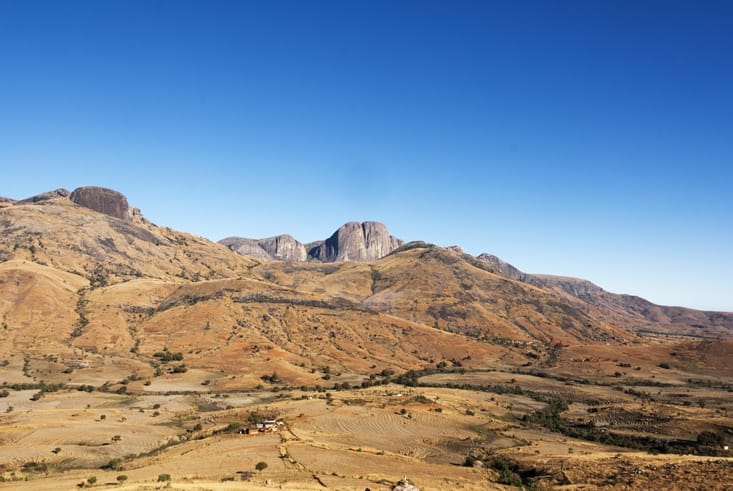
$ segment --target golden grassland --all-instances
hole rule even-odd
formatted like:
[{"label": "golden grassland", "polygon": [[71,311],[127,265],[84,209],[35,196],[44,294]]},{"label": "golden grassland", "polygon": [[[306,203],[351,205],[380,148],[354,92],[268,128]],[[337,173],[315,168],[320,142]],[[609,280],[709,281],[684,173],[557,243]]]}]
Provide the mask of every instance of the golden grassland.
[{"label": "golden grassland", "polygon": [[[709,313],[683,312],[686,324],[651,321],[637,312],[620,310],[616,298],[595,305],[557,290],[508,279],[456,250],[415,244],[375,262],[333,264],[258,262],[199,237],[158,227],[142,219],[120,221],[58,199],[36,204],[0,204],[0,489],[39,490],[90,488],[121,489],[389,489],[405,474],[422,489],[551,489],[724,489],[733,479],[733,461],[723,446],[733,444],[733,371],[729,361],[733,346],[726,318],[716,324]],[[286,424],[276,433],[242,435],[232,431],[254,415],[277,415]]]}]

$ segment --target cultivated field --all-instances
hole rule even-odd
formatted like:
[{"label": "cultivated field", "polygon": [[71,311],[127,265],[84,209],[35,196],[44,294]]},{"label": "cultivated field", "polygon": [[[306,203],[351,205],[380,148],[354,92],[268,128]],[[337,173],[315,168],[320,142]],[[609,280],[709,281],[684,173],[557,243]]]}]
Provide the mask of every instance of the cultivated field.
[{"label": "cultivated field", "polygon": [[[3,479],[0,489],[50,490],[84,488],[132,490],[155,489],[321,489],[388,490],[405,474],[422,489],[504,489],[511,485],[548,489],[725,489],[733,477],[733,460],[721,445],[731,431],[729,386],[679,378],[667,385],[633,385],[596,383],[553,375],[447,368],[425,371],[367,388],[321,391],[294,389],[218,392],[198,384],[196,392],[171,386],[142,386],[145,390],[128,394],[63,389],[34,397],[38,390],[11,390],[0,401],[0,462]],[[242,434],[237,429],[251,427],[257,415],[277,418],[284,423],[273,432]],[[701,442],[698,437],[705,431],[724,436],[722,441]],[[556,401],[564,401],[565,406],[556,409]]]}]

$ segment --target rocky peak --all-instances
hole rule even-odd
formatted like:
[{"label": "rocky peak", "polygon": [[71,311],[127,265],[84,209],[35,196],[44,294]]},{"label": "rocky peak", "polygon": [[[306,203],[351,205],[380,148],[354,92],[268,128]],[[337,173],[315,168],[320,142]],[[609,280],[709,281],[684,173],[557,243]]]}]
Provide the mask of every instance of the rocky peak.
[{"label": "rocky peak", "polygon": [[385,225],[378,222],[368,221],[363,223],[355,222],[348,222],[342,226],[327,239],[313,242],[304,245],[288,234],[262,239],[251,239],[236,237],[225,238],[220,243],[240,254],[257,258],[299,262],[304,261],[336,262],[351,261],[372,261],[387,255],[397,248],[402,245],[402,241],[390,235]]},{"label": "rocky peak", "polygon": [[349,222],[340,227],[334,234],[323,242],[311,244],[308,254],[311,259],[327,262],[356,261],[372,261],[385,256],[401,245],[402,241],[390,235],[385,225],[378,222],[368,221],[363,223],[355,222]]},{"label": "rocky peak", "polygon": [[252,239],[237,237],[231,237],[221,240],[220,243],[239,254],[261,259],[271,259],[285,261],[307,261],[307,255],[305,246],[289,235],[286,234],[262,239]]},{"label": "rocky peak", "polygon": [[273,259],[273,257],[261,247],[258,240],[239,237],[228,237],[218,242],[238,254],[258,259]]},{"label": "rocky peak", "polygon": [[130,219],[130,212],[128,202],[124,195],[116,191],[102,187],[90,186],[76,188],[70,195],[71,201],[79,205],[110,216],[121,219]]},{"label": "rocky peak", "polygon": [[285,234],[263,239],[258,241],[259,245],[273,258],[277,260],[288,261],[305,261],[307,256],[305,247],[293,237],[287,234]]}]

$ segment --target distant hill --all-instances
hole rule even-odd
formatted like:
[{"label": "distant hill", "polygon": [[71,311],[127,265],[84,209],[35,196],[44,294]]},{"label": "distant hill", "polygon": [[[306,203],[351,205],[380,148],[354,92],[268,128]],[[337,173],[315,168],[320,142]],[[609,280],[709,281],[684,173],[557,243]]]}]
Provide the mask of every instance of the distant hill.
[{"label": "distant hill", "polygon": [[589,281],[575,278],[549,275],[533,275],[522,272],[513,266],[489,254],[481,254],[476,258],[488,266],[490,270],[512,279],[572,296],[598,309],[604,319],[629,324],[642,323],[637,329],[680,334],[716,336],[728,337],[733,329],[733,314],[724,312],[702,311],[681,307],[661,306],[637,296],[611,293]]}]

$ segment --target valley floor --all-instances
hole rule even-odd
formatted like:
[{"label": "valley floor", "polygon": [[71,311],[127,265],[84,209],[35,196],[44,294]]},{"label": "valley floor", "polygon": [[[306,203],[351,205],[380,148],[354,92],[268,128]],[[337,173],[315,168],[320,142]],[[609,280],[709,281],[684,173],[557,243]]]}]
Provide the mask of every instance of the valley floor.
[{"label": "valley floor", "polygon": [[[220,393],[210,392],[116,394],[63,389],[34,397],[36,390],[10,390],[0,401],[0,490],[116,489],[121,490],[173,489],[190,490],[267,489],[389,490],[405,475],[422,490],[501,489],[520,485],[530,489],[725,489],[733,479],[733,460],[718,440],[699,442],[703,427],[716,436],[731,431],[731,401],[725,387],[623,387],[575,382],[566,377],[477,370],[464,373],[449,370],[436,373],[414,373],[409,385],[387,384],[361,389],[318,391],[288,390]],[[283,422],[273,432],[254,432],[254,423],[268,417]],[[568,401],[562,408],[552,401]],[[250,434],[237,432],[252,427]]]}]

